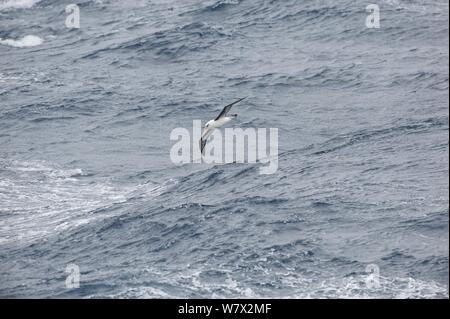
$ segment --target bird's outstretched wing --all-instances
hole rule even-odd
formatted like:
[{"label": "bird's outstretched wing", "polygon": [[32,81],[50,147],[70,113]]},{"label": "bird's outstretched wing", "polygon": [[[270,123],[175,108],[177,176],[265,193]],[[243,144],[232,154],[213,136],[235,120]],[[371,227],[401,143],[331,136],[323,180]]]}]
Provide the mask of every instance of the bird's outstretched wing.
[{"label": "bird's outstretched wing", "polygon": [[202,135],[199,141],[200,151],[201,149],[201,154],[204,154],[204,150],[207,140],[211,134],[212,134],[213,130],[212,128],[205,128],[203,131]]},{"label": "bird's outstretched wing", "polygon": [[242,98],[230,104],[225,106],[221,112],[217,117],[215,120],[217,120],[224,116],[228,113],[232,106],[238,103],[246,98],[245,96],[244,98]]}]

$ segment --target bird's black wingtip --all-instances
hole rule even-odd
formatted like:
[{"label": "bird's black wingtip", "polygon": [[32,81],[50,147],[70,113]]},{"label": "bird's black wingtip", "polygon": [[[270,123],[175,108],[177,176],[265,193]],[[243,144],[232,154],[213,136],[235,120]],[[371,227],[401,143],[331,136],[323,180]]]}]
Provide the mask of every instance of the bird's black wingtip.
[{"label": "bird's black wingtip", "polygon": [[199,141],[201,154],[204,155],[205,146],[206,144],[206,140],[202,140],[204,139],[202,137]]}]

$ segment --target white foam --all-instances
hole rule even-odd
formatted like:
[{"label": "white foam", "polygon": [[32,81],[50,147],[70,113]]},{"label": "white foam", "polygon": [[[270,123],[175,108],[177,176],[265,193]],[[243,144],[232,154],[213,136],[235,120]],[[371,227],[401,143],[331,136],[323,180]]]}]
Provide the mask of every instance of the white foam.
[{"label": "white foam", "polygon": [[28,35],[20,39],[16,40],[12,39],[4,39],[0,38],[0,44],[21,48],[24,47],[31,47],[40,45],[43,43],[43,39],[37,36],[32,35]]},{"label": "white foam", "polygon": [[[0,160],[0,166],[4,175],[0,176],[0,214],[4,214],[4,218],[0,219],[0,244],[22,241],[27,242],[60,232],[111,216],[115,212],[107,208],[116,204],[125,202],[131,198],[149,198],[158,196],[166,187],[150,182],[138,185],[116,185],[107,181],[101,182],[94,182],[86,176],[80,168],[61,168],[46,162],[38,161],[26,162],[22,161],[4,162]],[[104,209],[101,213],[95,210]]]},{"label": "white foam", "polygon": [[9,9],[24,8],[30,8],[37,3],[41,1],[42,0],[0,0],[0,11],[3,10]]}]

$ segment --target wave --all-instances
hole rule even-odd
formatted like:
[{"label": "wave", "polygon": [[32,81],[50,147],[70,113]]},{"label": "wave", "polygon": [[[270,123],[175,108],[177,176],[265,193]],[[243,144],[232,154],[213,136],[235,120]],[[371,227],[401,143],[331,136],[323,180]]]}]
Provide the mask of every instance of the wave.
[{"label": "wave", "polygon": [[305,153],[309,156],[321,155],[337,151],[358,144],[368,143],[369,142],[378,139],[392,138],[404,134],[412,134],[421,133],[434,129],[448,129],[448,117],[437,116],[418,120],[403,120],[386,127],[383,127],[371,129],[365,129],[341,134],[318,144],[311,144],[303,148],[299,148],[291,150],[284,151],[279,154],[280,158],[283,158],[298,154]]},{"label": "wave", "polygon": [[212,270],[205,267],[201,269],[186,269],[184,273],[175,275],[168,270],[164,271],[148,268],[143,275],[149,279],[138,287],[134,285],[129,285],[112,294],[93,294],[91,298],[180,298],[195,298],[201,296],[208,298],[295,298],[304,299],[317,298],[321,299],[328,298],[353,299],[382,298],[412,299],[417,298],[448,298],[448,288],[433,281],[425,281],[410,277],[379,277],[378,285],[370,286],[367,275],[360,274],[343,278],[332,276],[326,279],[316,280],[301,275],[293,271],[280,271],[272,269],[268,269],[263,266],[255,266],[252,270],[261,274],[261,278],[257,285],[249,285],[247,280],[232,270],[220,268]]},{"label": "wave", "polygon": [[204,8],[203,7],[202,12],[215,11],[221,10],[230,6],[231,5],[236,5],[240,4],[241,1],[237,0],[220,0],[208,5]]},{"label": "wave", "polygon": [[189,53],[200,51],[208,48],[214,45],[222,38],[232,35],[218,27],[212,26],[202,22],[195,22],[184,25],[146,35],[118,44],[99,49],[84,55],[82,58],[97,58],[101,54],[113,53],[118,51],[127,52],[132,52],[133,54],[141,54],[153,51],[156,58],[178,58]]},{"label": "wave", "polygon": [[27,35],[22,38],[17,40],[13,39],[4,39],[0,38],[0,44],[6,45],[17,48],[30,47],[41,45],[43,43],[43,39],[37,36],[33,35]]},{"label": "wave", "polygon": [[0,11],[10,9],[24,9],[33,7],[36,3],[40,2],[42,0],[1,0],[0,3]]},{"label": "wave", "polygon": [[0,213],[3,217],[0,221],[0,244],[22,241],[29,242],[48,236],[113,215],[115,205],[139,198],[154,197],[159,195],[165,190],[164,185],[158,185],[150,182],[127,186],[117,185],[111,182],[92,182],[90,178],[93,174],[85,173],[81,168],[60,168],[52,164],[40,161],[20,162],[16,161],[8,162],[0,161],[0,171],[2,178],[0,182],[0,200],[3,204],[0,208]]}]

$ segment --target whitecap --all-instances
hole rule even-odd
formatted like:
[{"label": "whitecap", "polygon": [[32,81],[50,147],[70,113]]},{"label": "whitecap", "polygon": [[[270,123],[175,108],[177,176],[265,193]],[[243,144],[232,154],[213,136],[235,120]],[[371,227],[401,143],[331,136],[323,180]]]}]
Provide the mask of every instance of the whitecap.
[{"label": "whitecap", "polygon": [[144,184],[120,185],[107,181],[94,181],[80,168],[65,168],[43,161],[4,161],[0,160],[0,166],[2,170],[0,177],[0,216],[0,245],[15,242],[29,242],[84,225],[114,215],[115,211],[108,209],[117,204],[124,203],[131,199],[156,197],[165,190],[165,186],[150,182]]},{"label": "whitecap", "polygon": [[31,47],[40,45],[43,43],[43,39],[37,36],[32,35],[28,35],[18,40],[10,39],[4,39],[0,38],[0,44],[21,48],[24,47]]},{"label": "whitecap", "polygon": [[36,4],[37,3],[41,1],[42,0],[0,0],[0,11],[2,10],[20,8],[30,8]]}]

